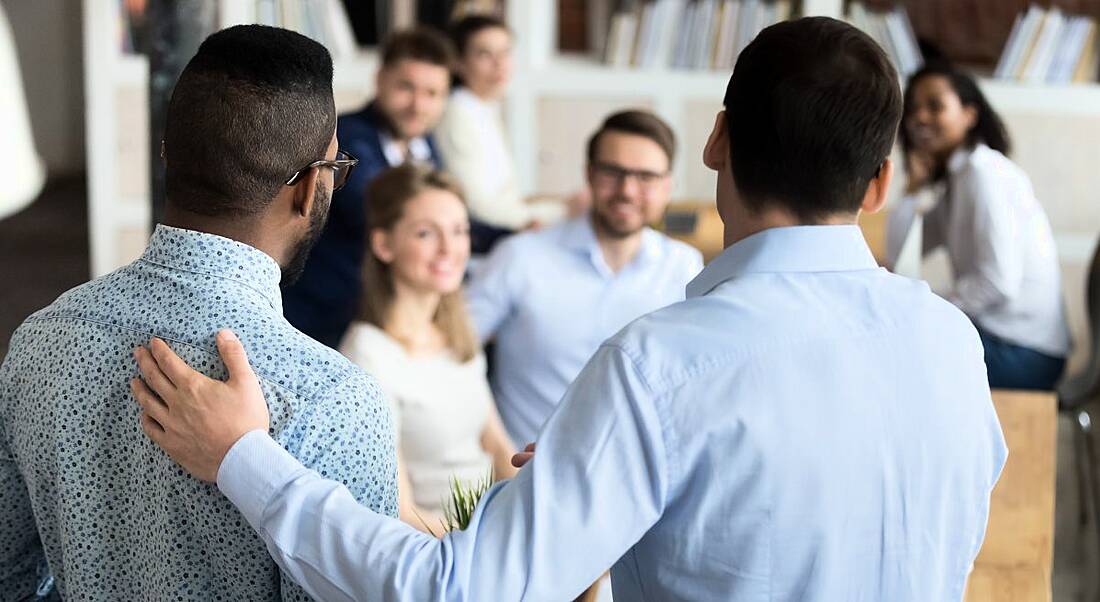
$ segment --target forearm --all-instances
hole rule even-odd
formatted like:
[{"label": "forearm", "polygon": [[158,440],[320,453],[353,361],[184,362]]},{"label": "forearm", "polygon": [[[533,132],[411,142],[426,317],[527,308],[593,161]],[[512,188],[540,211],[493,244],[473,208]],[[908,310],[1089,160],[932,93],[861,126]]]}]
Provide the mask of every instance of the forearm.
[{"label": "forearm", "polygon": [[492,457],[494,479],[498,481],[514,477],[517,470],[511,463],[511,458],[516,452],[515,446],[505,430],[495,409],[492,408],[486,425],[483,429],[481,440],[482,448]]},{"label": "forearm", "polygon": [[605,571],[661,518],[669,485],[660,420],[634,365],[618,350],[606,347],[591,360],[541,434],[538,455],[512,479],[493,486],[480,501],[467,528],[435,540],[405,524],[359,506],[343,486],[307,470],[261,431],[253,431],[236,443],[220,465],[217,484],[263,538],[280,567],[316,597],[327,600],[548,600],[573,599]]},{"label": "forearm", "polygon": [[441,550],[439,541],[397,520],[376,513],[359,504],[344,486],[334,481],[323,479],[303,466],[264,433],[254,431],[241,439],[226,457],[219,472],[218,484],[225,495],[234,503],[265,542],[270,553],[282,570],[316,598],[323,600],[380,600],[435,599],[432,576],[438,575]]},{"label": "forearm", "polygon": [[960,276],[955,282],[953,291],[948,295],[948,300],[970,317],[977,317],[982,313],[1004,302],[1008,297],[1005,290],[996,283],[980,274]]},{"label": "forearm", "polygon": [[399,504],[399,517],[402,521],[423,533],[435,537],[440,537],[445,531],[443,525],[443,516],[439,514],[418,506],[413,501],[403,502]]}]

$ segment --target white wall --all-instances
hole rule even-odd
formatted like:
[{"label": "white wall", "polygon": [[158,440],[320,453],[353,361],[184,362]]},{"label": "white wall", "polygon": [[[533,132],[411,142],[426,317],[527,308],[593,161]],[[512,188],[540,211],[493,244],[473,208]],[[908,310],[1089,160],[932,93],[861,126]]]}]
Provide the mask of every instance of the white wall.
[{"label": "white wall", "polygon": [[85,171],[83,76],[81,3],[75,0],[0,0],[13,29],[37,150],[47,165],[49,178]]}]

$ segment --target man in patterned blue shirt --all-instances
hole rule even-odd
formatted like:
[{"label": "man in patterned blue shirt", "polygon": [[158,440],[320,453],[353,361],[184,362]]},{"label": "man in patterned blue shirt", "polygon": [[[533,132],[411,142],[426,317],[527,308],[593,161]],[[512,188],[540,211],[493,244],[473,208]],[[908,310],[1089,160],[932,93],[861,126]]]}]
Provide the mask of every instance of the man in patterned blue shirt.
[{"label": "man in patterned blue shirt", "polygon": [[7,600],[33,596],[39,581],[36,573],[46,560],[60,594],[67,599],[137,600],[308,600],[299,587],[281,575],[260,540],[219,490],[186,474],[142,434],[127,381],[137,373],[131,351],[153,336],[167,340],[178,353],[213,377],[225,375],[215,350],[214,333],[232,327],[248,349],[271,408],[273,437],[304,464],[347,485],[362,504],[396,517],[396,479],[391,423],[375,382],[336,353],[295,330],[282,318],[279,282],[293,280],[326,218],[332,190],[344,182],[355,160],[337,155],[331,57],[322,46],[296,33],[264,26],[239,26],[209,36],[182,74],[169,105],[164,147],[168,199],[165,224],[157,227],[143,256],[129,266],[70,291],[28,319],[15,334],[0,373],[0,591]]}]

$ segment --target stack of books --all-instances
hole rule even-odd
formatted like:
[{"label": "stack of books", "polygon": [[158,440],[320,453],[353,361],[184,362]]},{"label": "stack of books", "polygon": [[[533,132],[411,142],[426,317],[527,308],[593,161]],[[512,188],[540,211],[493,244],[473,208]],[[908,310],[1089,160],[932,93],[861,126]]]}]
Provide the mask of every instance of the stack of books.
[{"label": "stack of books", "polygon": [[649,0],[622,2],[615,12],[594,10],[593,13],[610,12],[606,38],[592,44],[596,49],[603,48],[604,62],[618,67],[732,70],[739,52],[766,26],[791,18],[791,0]]},{"label": "stack of books", "polygon": [[1035,83],[1051,83],[1058,84],[1096,81],[1100,67],[1100,47],[1098,43],[1097,19],[1091,17],[1067,15],[1057,8],[1046,9],[1032,5],[1028,10],[1017,17],[994,73],[994,78]]},{"label": "stack of books", "polygon": [[923,60],[912,25],[904,8],[897,6],[889,11],[877,11],[866,8],[861,2],[853,1],[849,6],[848,21],[872,37],[885,51],[894,65],[900,76],[903,80],[923,66]]}]

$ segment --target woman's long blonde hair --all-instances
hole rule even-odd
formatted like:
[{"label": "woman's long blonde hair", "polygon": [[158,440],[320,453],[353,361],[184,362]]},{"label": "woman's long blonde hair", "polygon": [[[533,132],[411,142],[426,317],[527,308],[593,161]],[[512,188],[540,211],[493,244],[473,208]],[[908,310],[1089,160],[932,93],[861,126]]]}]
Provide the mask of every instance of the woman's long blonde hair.
[{"label": "woman's long blonde hair", "polygon": [[[383,330],[391,312],[395,297],[395,289],[391,267],[375,256],[370,243],[371,231],[378,229],[390,231],[402,217],[407,203],[422,192],[435,189],[450,192],[465,204],[463,192],[455,180],[444,172],[410,163],[406,163],[385,171],[373,180],[364,199],[366,211],[367,240],[362,277],[363,282],[359,318]],[[462,288],[442,296],[433,320],[434,325],[443,333],[449,350],[462,362],[467,362],[477,354],[478,346],[466,308]]]}]

